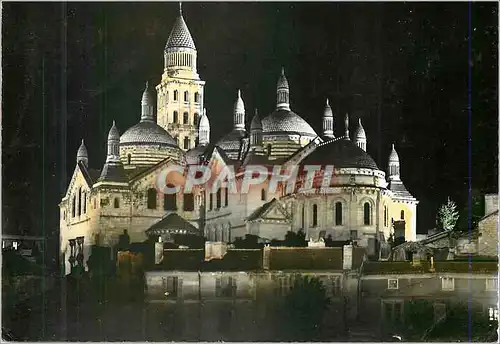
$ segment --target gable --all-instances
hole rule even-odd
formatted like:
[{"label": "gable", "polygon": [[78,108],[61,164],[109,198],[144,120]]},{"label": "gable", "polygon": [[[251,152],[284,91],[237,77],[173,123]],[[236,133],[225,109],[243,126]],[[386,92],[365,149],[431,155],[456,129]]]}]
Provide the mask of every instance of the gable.
[{"label": "gable", "polygon": [[[167,158],[161,162],[147,169],[142,171],[136,175],[131,179],[131,188],[136,190],[140,189],[157,188],[157,186],[159,179],[164,177],[167,168],[172,167],[178,165],[184,168],[184,166],[180,165],[175,161],[169,158]],[[173,172],[168,174],[168,181],[172,181],[177,185],[183,185],[185,180],[184,173]]]},{"label": "gable", "polygon": [[89,192],[92,186],[84,175],[78,164],[77,166],[76,166],[69,184],[64,197],[63,200],[68,198],[73,192],[81,187],[82,187],[82,189]]},{"label": "gable", "polygon": [[288,213],[283,205],[277,199],[273,199],[273,200],[267,203],[260,207],[250,215],[247,219],[247,221],[268,222],[276,222],[276,221],[280,222],[289,223],[291,219],[290,215]]}]

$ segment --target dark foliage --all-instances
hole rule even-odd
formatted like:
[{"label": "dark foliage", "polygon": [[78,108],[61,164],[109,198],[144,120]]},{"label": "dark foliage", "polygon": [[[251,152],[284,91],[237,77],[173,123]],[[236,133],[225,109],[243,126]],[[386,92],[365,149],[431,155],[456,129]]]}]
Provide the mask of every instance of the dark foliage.
[{"label": "dark foliage", "polygon": [[263,244],[258,242],[259,238],[258,236],[249,234],[246,234],[244,239],[240,238],[236,238],[233,243],[236,249],[262,249],[264,245]]}]

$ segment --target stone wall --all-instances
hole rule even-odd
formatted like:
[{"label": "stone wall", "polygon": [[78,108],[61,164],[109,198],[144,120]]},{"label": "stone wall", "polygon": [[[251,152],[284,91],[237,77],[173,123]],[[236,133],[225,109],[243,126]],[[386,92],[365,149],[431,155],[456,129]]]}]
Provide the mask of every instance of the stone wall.
[{"label": "stone wall", "polygon": [[478,254],[481,256],[489,256],[498,257],[498,213],[486,217],[481,220],[478,225],[478,230],[481,235],[478,239]]},{"label": "stone wall", "polygon": [[487,194],[489,195],[485,195],[485,215],[488,215],[498,210],[498,194]]}]

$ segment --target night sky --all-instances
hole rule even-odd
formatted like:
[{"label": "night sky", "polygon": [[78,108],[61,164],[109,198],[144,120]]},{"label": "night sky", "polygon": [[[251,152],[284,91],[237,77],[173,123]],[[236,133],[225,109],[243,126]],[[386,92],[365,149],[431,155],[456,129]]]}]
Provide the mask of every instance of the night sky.
[{"label": "night sky", "polygon": [[[335,117],[336,130],[343,131],[343,114],[351,114],[351,134],[358,117],[362,117],[368,140],[368,151],[381,169],[385,171],[391,143],[395,141],[401,160],[402,179],[409,190],[420,202],[418,209],[418,228],[421,233],[434,226],[437,207],[450,195],[463,208],[467,203],[469,176],[469,129],[472,141],[471,174],[473,192],[498,192],[498,53],[498,8],[496,2],[483,3],[428,3],[185,3],[182,11],[198,50],[198,71],[205,82],[205,104],[212,126],[212,141],[232,129],[232,109],[238,87],[242,90],[249,121],[255,107],[265,116],[275,108],[275,89],[281,66],[285,67],[291,90],[291,107],[320,133],[325,97],[329,98]],[[59,218],[58,204],[65,191],[75,167],[76,152],[83,137],[88,148],[91,167],[101,169],[104,162],[107,133],[114,119],[121,133],[139,120],[141,95],[146,80],[159,84],[163,66],[163,50],[179,8],[178,3],[7,3],[3,4],[2,45],[3,86],[2,93],[2,216],[4,232],[48,235],[57,231]],[[472,102],[472,118],[469,124],[469,95]]]}]

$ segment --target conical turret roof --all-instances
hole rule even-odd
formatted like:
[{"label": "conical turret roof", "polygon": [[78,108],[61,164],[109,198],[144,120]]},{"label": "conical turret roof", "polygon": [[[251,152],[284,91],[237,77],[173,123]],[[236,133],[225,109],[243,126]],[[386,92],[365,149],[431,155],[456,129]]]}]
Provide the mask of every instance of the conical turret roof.
[{"label": "conical turret roof", "polygon": [[181,11],[174,24],[166,45],[165,50],[172,48],[188,48],[196,50],[196,48],[193,39],[187,26],[182,15]]}]

